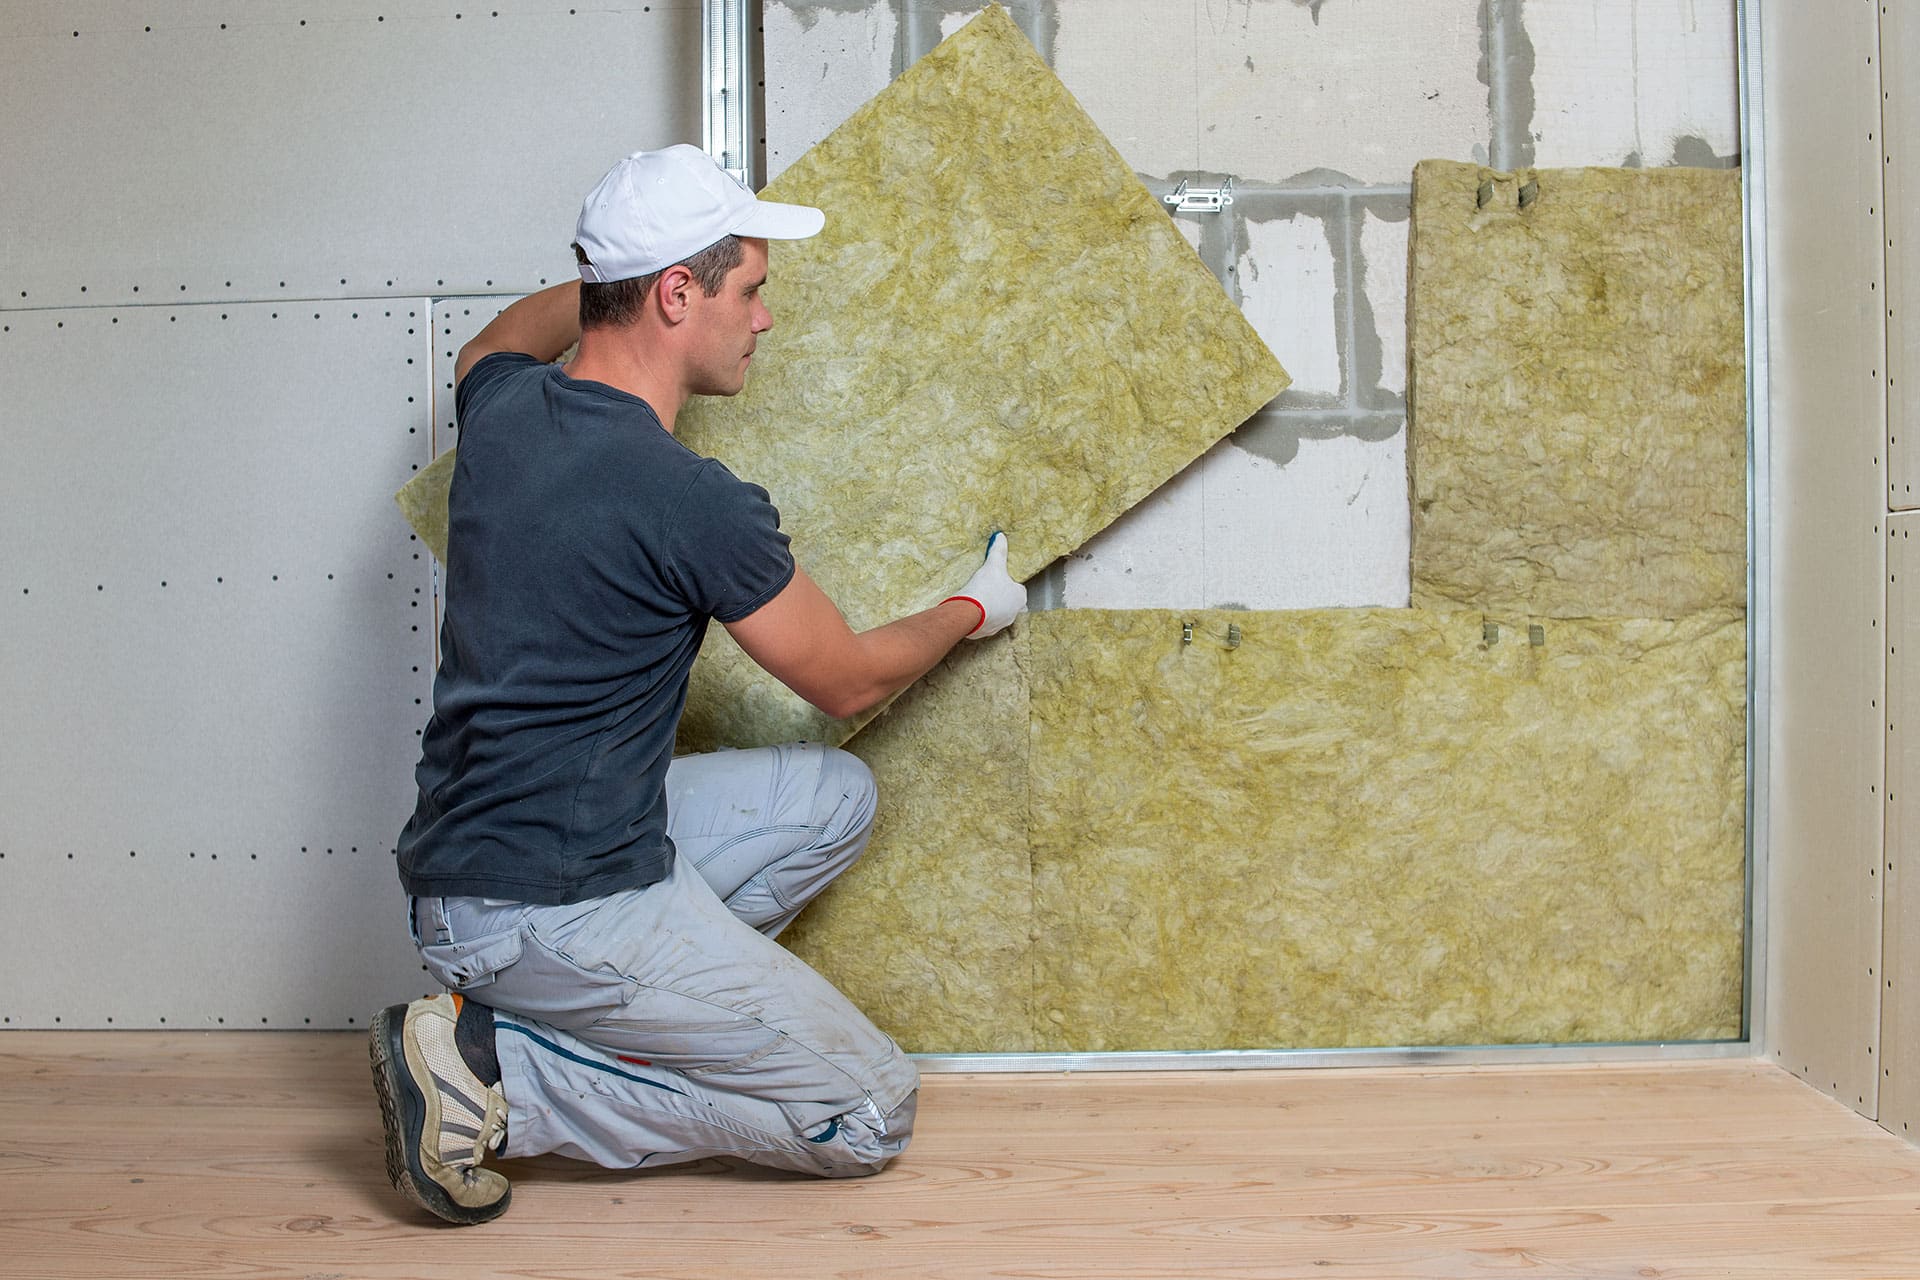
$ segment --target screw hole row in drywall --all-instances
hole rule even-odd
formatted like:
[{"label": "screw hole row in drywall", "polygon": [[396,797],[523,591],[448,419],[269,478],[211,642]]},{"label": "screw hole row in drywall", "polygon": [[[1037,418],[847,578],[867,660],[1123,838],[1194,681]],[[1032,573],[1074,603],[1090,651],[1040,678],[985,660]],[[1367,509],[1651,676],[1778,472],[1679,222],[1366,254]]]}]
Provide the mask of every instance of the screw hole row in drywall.
[{"label": "screw hole row in drywall", "polygon": [[[14,1025],[16,1020],[10,1015],[0,1015],[0,1025]],[[224,1015],[214,1015],[213,1022],[218,1025],[224,1025],[228,1021]],[[168,1017],[160,1014],[156,1020],[159,1025],[170,1025]],[[64,1025],[63,1015],[53,1015],[52,1023]],[[312,1016],[302,1016],[301,1025],[312,1025],[313,1020]],[[261,1025],[271,1025],[270,1020],[267,1016],[262,1016],[258,1019]],[[105,1024],[114,1024],[115,1020],[114,1016],[108,1015],[104,1017]],[[348,1025],[354,1025],[355,1021],[354,1017],[348,1017],[346,1021]],[[24,1023],[26,1019],[19,1020]]]},{"label": "screw hole row in drywall", "polygon": [[[116,325],[120,323],[120,317],[116,315],[105,315],[104,318],[109,324]],[[324,311],[311,312],[311,318],[317,321],[325,318]],[[0,332],[12,332],[14,327],[10,321],[4,325],[0,325]],[[232,312],[220,312],[218,318],[224,322],[232,318]],[[64,330],[66,326],[64,319],[55,319],[56,330]],[[275,320],[282,318],[280,311],[276,310],[269,313],[269,318]],[[177,322],[180,311],[168,315],[169,322]],[[359,311],[350,312],[350,319],[357,320],[362,317]],[[382,313],[387,318],[392,318],[394,313],[391,309]],[[409,319],[415,318],[416,313],[410,311],[406,314]],[[293,318],[293,313],[289,312],[287,318]],[[76,317],[76,328],[81,321]],[[408,358],[407,363],[413,363],[412,359]],[[414,331],[410,327],[409,334]]]},{"label": "screw hole row in drywall", "polygon": [[[217,23],[218,30],[227,31],[233,29],[228,22]],[[464,20],[465,11],[457,11],[453,13],[454,20]],[[304,28],[308,26],[308,19],[297,19],[297,27]],[[499,10],[490,10],[488,17],[496,19],[501,16]],[[155,28],[150,25],[143,25],[143,33],[151,34]],[[376,24],[384,24],[386,15],[376,15]],[[71,32],[73,38],[81,38],[83,33],[80,29]],[[568,11],[569,16],[576,16],[578,11],[571,7]],[[651,5],[643,5],[642,12],[651,12]],[[249,24],[256,26],[272,25],[264,23]],[[335,19],[336,24],[343,20]]]},{"label": "screw hole row in drywall", "polygon": [[[188,580],[170,578],[156,580],[158,589],[170,589]],[[283,579],[279,573],[271,573],[266,577],[269,583],[278,583],[295,579]],[[108,584],[97,581],[94,585],[96,596],[104,595]],[[219,574],[212,577],[213,585],[227,585],[226,575]],[[328,572],[323,575],[326,582],[340,582],[336,573]],[[34,588],[30,585],[20,587],[20,596],[31,596]],[[396,573],[389,571],[384,574],[387,581],[396,581]],[[414,595],[422,594],[422,588],[414,587]],[[410,601],[410,607],[418,608],[418,601]],[[242,580],[236,577],[235,585],[239,585]],[[419,556],[416,552],[413,559],[418,560]]]},{"label": "screw hole row in drywall", "polygon": [[[311,855],[317,847],[325,855],[330,856],[335,854],[339,848],[335,846],[307,846],[299,846],[299,854]],[[199,850],[190,849],[185,851],[185,858],[189,860],[200,860]],[[220,856],[217,852],[209,852],[206,856],[206,861],[218,861]],[[344,847],[348,854],[359,854],[358,846],[350,845]],[[76,861],[76,853],[68,850],[64,856],[67,861]],[[130,858],[138,858],[139,850],[129,850],[126,855]],[[248,861],[259,861],[258,853],[248,853]],[[7,857],[6,851],[0,851],[0,861]],[[179,851],[174,851],[174,856],[179,857]],[[149,850],[149,857],[153,857],[153,852]],[[416,665],[415,672],[420,669]]]}]

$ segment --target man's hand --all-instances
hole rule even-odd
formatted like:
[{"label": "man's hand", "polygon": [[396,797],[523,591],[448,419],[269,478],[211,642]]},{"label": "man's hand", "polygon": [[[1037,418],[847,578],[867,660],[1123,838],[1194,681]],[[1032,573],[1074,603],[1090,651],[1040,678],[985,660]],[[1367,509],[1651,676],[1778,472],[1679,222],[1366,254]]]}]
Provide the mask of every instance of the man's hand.
[{"label": "man's hand", "polygon": [[1010,579],[1007,569],[1008,540],[1003,532],[995,532],[990,538],[985,561],[958,593],[942,603],[965,600],[980,610],[980,623],[964,638],[979,639],[996,634],[1012,623],[1027,607],[1026,587]]}]

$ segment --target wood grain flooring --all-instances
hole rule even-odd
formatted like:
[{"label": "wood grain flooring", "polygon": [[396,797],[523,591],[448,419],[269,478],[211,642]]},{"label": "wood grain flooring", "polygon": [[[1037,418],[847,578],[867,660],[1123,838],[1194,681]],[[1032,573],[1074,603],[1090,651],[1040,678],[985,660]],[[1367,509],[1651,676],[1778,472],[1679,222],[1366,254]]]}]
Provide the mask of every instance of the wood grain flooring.
[{"label": "wood grain flooring", "polygon": [[488,1226],[449,1229],[419,1215],[386,1185],[362,1038],[341,1033],[0,1033],[0,1276],[380,1280],[405,1277],[692,1278],[709,1277],[1132,1278],[1351,1277],[1920,1278],[1920,1152],[1764,1063],[1028,1076],[928,1076],[914,1147],[883,1176],[855,1182],[822,1182],[716,1163],[631,1175],[550,1159],[503,1164],[516,1186],[513,1209]]}]

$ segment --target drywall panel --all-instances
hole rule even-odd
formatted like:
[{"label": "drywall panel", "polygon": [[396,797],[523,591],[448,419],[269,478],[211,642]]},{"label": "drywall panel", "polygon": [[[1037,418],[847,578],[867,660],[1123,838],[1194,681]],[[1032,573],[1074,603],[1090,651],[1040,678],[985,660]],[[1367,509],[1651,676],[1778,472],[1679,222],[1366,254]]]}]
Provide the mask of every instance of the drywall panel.
[{"label": "drywall panel", "polygon": [[[810,241],[774,243],[767,297],[775,317],[741,396],[693,401],[676,425],[683,442],[771,490],[800,561],[860,630],[938,602],[972,574],[994,529],[1008,531],[1012,574],[1023,581],[1106,526],[1280,392],[1288,377],[1165,214],[1000,8],[993,7],[948,39],[767,187],[767,196],[825,208],[827,229]],[[854,726],[830,721],[758,669],[716,627],[693,677],[681,748],[804,739],[845,740]]]},{"label": "drywall panel", "polygon": [[432,670],[428,558],[390,503],[392,489],[428,456],[428,353],[424,299],[100,308],[12,313],[0,325],[0,403],[7,404],[9,464],[0,475],[0,626],[9,660],[0,667],[0,795],[0,890],[9,926],[0,932],[0,1017],[13,1026],[343,1025],[418,984],[390,848],[412,804],[411,778]]},{"label": "drywall panel", "polygon": [[[1920,508],[1920,401],[1913,393],[1920,384],[1920,348],[1908,313],[1920,307],[1920,15],[1910,6],[1882,5],[1879,20],[1883,94],[1880,137],[1884,179],[1887,353],[1885,369],[1874,368],[1871,375],[1885,378],[1887,393],[1887,501],[1892,510]],[[1876,140],[1873,120],[1863,122],[1870,143]]]},{"label": "drywall panel", "polygon": [[415,0],[316,5],[279,0],[138,7],[32,1],[0,7],[0,110],[8,122],[0,218],[0,307],[33,308],[109,303],[387,295],[527,289],[572,275],[569,244],[580,198],[612,160],[632,149],[698,138],[700,10],[692,0],[607,5],[473,8]]},{"label": "drywall panel", "polygon": [[879,795],[875,828],[866,854],[781,935],[781,942],[823,973],[910,1052],[1013,1052],[1033,1049],[1031,994],[1033,904],[1027,838],[1029,697],[1010,634],[961,647],[895,703],[887,715],[848,745],[873,771]]},{"label": "drywall panel", "polygon": [[1880,372],[1885,352],[1881,152],[1874,138],[1881,93],[1875,68],[1877,5],[1866,0],[1830,5],[1764,4],[1753,27],[1764,136],[1766,285],[1771,505],[1769,642],[1771,649],[1767,877],[1766,1048],[1770,1058],[1868,1116],[1877,1108],[1879,982],[1868,975],[1880,959],[1883,747],[1886,403]]},{"label": "drywall panel", "polygon": [[1736,610],[1700,614],[1674,622],[1627,619],[1567,621],[1375,610],[1268,613],[1056,610],[1024,623],[1023,663],[1032,686],[1031,831],[1035,884],[1035,1001],[1041,1050],[1112,1050],[1736,1039],[1741,1031],[1744,888],[1744,620]]},{"label": "drywall panel", "polygon": [[1893,516],[1887,523],[1887,563],[1885,851],[1879,871],[1884,883],[1884,934],[1881,964],[1871,978],[1882,1004],[1879,1062],[1881,1088],[1878,1120],[1887,1129],[1915,1141],[1920,1132],[1920,731],[1920,617],[1920,515],[1912,513]]},{"label": "drywall panel", "polygon": [[1510,175],[1455,162],[1424,161],[1415,175],[1410,308],[1413,601],[1428,608],[1486,608],[1562,617],[1679,617],[1702,609],[1742,607],[1746,597],[1746,434],[1740,175],[1725,170],[1530,170]]}]

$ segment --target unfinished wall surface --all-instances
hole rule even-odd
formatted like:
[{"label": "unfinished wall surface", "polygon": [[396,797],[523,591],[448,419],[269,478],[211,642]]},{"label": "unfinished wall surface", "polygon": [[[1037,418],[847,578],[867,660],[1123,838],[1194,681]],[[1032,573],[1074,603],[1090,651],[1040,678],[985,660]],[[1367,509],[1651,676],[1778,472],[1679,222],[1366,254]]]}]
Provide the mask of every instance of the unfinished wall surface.
[{"label": "unfinished wall surface", "polygon": [[[1461,0],[1411,5],[1362,0],[1222,4],[1211,0],[1022,0],[1011,12],[1154,194],[1233,179],[1236,202],[1220,212],[1174,214],[1298,381],[1215,449],[1047,575],[1048,599],[1083,607],[1405,605],[1409,599],[1406,502],[1383,499],[1404,477],[1406,232],[1413,161],[1438,157],[1511,169],[1535,165],[1728,165],[1738,152],[1734,0],[1624,0],[1617,6],[1550,0]],[[774,174],[839,122],[828,101],[877,90],[976,7],[967,0],[767,0],[768,165]]]},{"label": "unfinished wall surface", "polygon": [[1411,449],[1414,603],[1429,608],[1461,607],[1565,617],[1679,617],[1698,610],[1743,606],[1747,589],[1746,414],[1740,190],[1737,172],[1707,169],[1490,171],[1473,165],[1429,160],[1415,174],[1410,330],[1417,422]]},{"label": "unfinished wall surface", "polygon": [[1744,620],[1732,610],[1675,621],[1560,621],[1403,611],[1207,612],[1063,610],[1035,614],[1018,625],[1017,668],[992,654],[939,674],[854,744],[882,783],[882,822],[864,862],[803,916],[793,944],[912,1050],[953,1052],[1023,1047],[1070,1051],[1724,1039],[1740,1035],[1744,906]]}]

